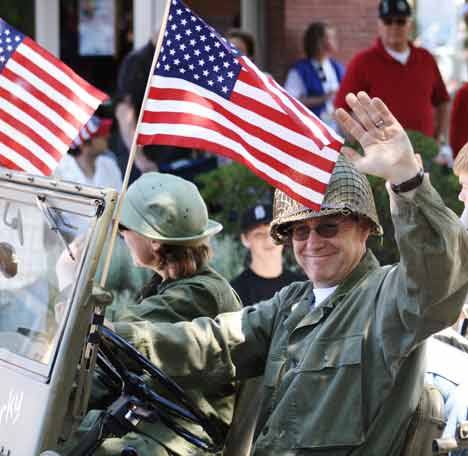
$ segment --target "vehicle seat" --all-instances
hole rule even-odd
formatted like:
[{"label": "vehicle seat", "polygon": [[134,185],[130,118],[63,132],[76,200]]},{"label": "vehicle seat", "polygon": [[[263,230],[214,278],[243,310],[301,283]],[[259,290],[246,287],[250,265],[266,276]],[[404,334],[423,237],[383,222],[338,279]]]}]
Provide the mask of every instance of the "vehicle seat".
[{"label": "vehicle seat", "polygon": [[425,385],[416,410],[412,418],[407,434],[404,448],[400,456],[432,456],[432,441],[441,437],[445,426],[444,413],[444,403],[442,395],[436,387],[432,385]]}]

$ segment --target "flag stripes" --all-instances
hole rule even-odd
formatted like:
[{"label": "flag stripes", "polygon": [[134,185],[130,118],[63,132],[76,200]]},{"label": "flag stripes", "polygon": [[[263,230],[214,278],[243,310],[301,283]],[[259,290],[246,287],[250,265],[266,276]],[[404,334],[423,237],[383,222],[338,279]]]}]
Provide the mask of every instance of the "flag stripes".
[{"label": "flag stripes", "polygon": [[325,125],[309,110],[290,96],[274,80],[257,69],[253,63],[188,8],[179,0],[171,0],[170,7],[161,47],[150,83],[150,88],[137,129],[137,143],[141,145],[160,144],[199,148],[222,155],[244,164],[259,176],[309,207],[319,209],[338,156],[343,139]]},{"label": "flag stripes", "polygon": [[63,63],[32,40],[0,20],[0,35],[5,43],[10,42],[9,46],[4,45],[0,51],[0,163],[4,166],[13,167],[30,173],[48,175],[52,173],[58,162],[67,151],[72,141],[77,135],[79,130],[88,120],[99,105],[107,96],[86,82]]}]

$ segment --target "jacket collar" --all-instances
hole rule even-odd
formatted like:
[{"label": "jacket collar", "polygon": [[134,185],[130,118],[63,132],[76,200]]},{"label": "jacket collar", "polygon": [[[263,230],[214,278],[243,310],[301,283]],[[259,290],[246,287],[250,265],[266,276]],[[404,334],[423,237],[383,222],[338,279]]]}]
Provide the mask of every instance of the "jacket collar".
[{"label": "jacket collar", "polygon": [[[338,287],[334,292],[317,307],[313,310],[306,313],[303,319],[299,321],[295,329],[298,329],[302,327],[316,324],[331,312],[336,305],[338,305],[345,295],[371,271],[379,267],[380,266],[377,260],[371,250],[367,250],[365,255],[357,266],[343,282]],[[293,329],[290,324],[287,324],[288,328]]]}]

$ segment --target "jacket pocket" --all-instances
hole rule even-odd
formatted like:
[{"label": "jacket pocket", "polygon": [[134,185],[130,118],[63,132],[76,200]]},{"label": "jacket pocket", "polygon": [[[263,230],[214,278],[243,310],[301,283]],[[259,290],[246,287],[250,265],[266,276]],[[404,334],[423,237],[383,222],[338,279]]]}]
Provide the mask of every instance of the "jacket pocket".
[{"label": "jacket pocket", "polygon": [[362,335],[333,339],[324,339],[314,340],[302,360],[296,368],[297,374],[293,382],[292,395],[292,402],[293,420],[296,430],[296,448],[354,447],[364,442],[362,387]]}]

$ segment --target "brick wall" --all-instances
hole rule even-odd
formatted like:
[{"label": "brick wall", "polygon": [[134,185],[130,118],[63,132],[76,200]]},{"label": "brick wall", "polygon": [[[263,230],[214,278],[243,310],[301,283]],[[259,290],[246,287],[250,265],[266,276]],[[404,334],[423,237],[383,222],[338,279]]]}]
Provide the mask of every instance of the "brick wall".
[{"label": "brick wall", "polygon": [[283,58],[279,60],[272,59],[272,72],[281,80],[287,70],[288,66],[303,55],[302,39],[304,31],[311,22],[319,20],[333,24],[337,30],[339,50],[337,57],[345,63],[358,51],[368,46],[374,41],[377,31],[377,0],[284,0],[284,26],[283,35],[284,45],[282,50]]},{"label": "brick wall", "polygon": [[[309,23],[318,20],[323,20],[336,26],[339,45],[339,52],[337,57],[345,63],[359,50],[370,45],[376,37],[377,8],[378,0],[265,0],[266,7],[267,49],[267,63],[264,69],[272,74],[279,82],[283,82],[288,67],[296,60],[302,56],[302,40],[303,34]],[[186,0],[187,5],[191,7],[217,29],[222,32],[231,27],[239,17],[240,11],[240,0]]]}]

